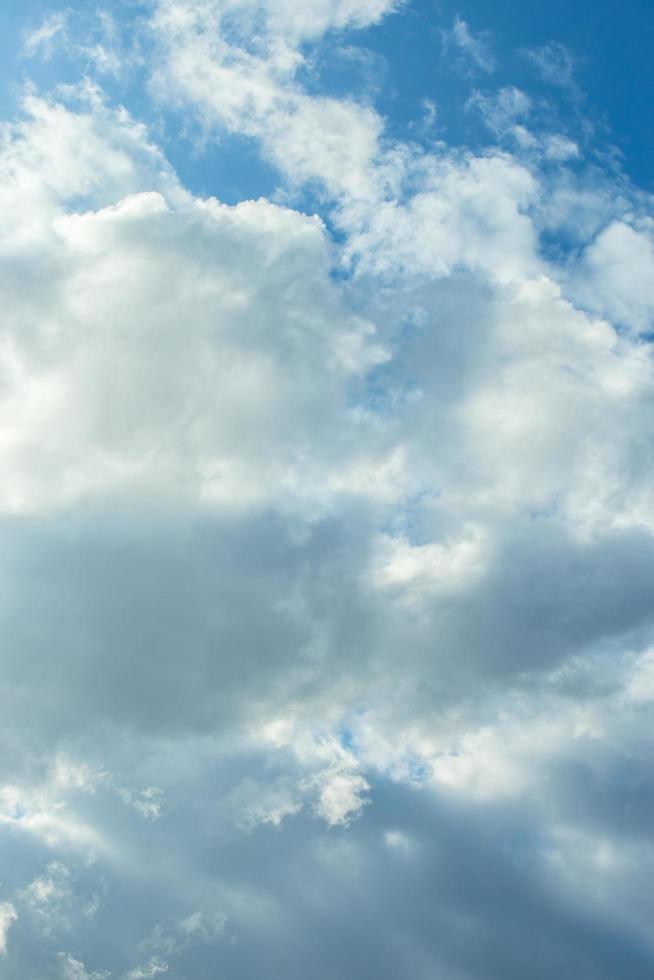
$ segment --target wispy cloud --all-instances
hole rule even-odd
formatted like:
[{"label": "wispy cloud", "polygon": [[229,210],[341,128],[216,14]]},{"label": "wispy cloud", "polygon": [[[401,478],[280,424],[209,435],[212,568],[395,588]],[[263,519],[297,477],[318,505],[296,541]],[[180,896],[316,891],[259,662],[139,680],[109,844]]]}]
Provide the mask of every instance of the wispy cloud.
[{"label": "wispy cloud", "polygon": [[493,73],[496,67],[496,59],[489,42],[487,33],[482,32],[476,33],[472,31],[467,22],[457,16],[454,20],[452,27],[441,32],[443,43],[444,51],[454,57],[459,70],[473,74],[477,73],[488,74]]},{"label": "wispy cloud", "polygon": [[534,67],[544,82],[548,84],[568,91],[578,99],[582,94],[575,77],[575,73],[579,60],[563,43],[557,41],[553,41],[543,46],[524,50],[523,54]]},{"label": "wispy cloud", "polygon": [[40,25],[26,33],[24,37],[24,49],[26,54],[31,57],[38,54],[47,60],[51,57],[57,41],[65,40],[69,15],[67,11],[59,11],[45,16]]}]

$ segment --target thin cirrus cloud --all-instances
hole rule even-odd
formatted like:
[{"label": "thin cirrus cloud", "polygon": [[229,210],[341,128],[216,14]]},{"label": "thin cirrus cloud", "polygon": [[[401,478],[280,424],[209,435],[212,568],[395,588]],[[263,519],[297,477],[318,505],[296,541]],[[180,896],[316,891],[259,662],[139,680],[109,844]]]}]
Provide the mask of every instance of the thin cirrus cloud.
[{"label": "thin cirrus cloud", "polygon": [[450,29],[442,30],[442,37],[444,53],[455,58],[457,69],[464,74],[471,73],[492,74],[496,67],[496,59],[486,37],[482,33],[477,34],[471,31],[469,24],[456,15]]},{"label": "thin cirrus cloud", "polygon": [[[541,97],[491,80],[499,55],[459,16],[445,32],[467,92],[467,116],[482,119],[489,142],[482,150],[395,137],[369,95],[343,97],[314,80],[321,53],[413,15],[411,5],[374,1],[308,4],[156,0],[136,16],[129,4],[95,26],[53,12],[25,33],[27,53],[55,65],[57,42],[81,77],[44,92],[29,86],[0,143],[0,285],[5,313],[0,351],[0,480],[2,667],[0,829],[6,849],[0,892],[0,968],[8,980],[244,977],[517,979],[651,977],[651,751],[653,609],[651,200],[610,165],[584,167],[589,135],[559,132]],[[230,205],[186,187],[165,155],[161,126],[201,130],[205,154],[243,139],[276,174],[276,193]],[[120,100],[106,78],[124,79]]]}]

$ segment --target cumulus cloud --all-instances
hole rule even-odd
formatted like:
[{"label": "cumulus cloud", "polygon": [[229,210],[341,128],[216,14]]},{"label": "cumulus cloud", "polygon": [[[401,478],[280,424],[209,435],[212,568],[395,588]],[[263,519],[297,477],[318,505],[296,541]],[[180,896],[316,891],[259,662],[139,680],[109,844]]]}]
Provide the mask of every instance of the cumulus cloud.
[{"label": "cumulus cloud", "polygon": [[[401,6],[384,0],[330,3],[157,0],[130,30],[144,48],[150,95],[167,114],[190,113],[210,138],[246,137],[277,170],[283,196],[228,204],[185,188],[148,128],[88,80],[46,96],[28,90],[18,119],[4,125],[0,147],[0,286],[4,316],[0,346],[0,508],[3,660],[0,831],[14,843],[0,904],[0,947],[9,980],[227,976],[473,978],[592,976],[598,980],[651,976],[651,738],[654,555],[652,506],[651,201],[625,183],[569,171],[579,149],[569,137],[541,125],[530,94],[512,86],[470,97],[495,144],[481,152],[393,140],[374,105],[306,85],[305,59],[337,33],[372,25]],[[486,41],[457,18],[446,42],[479,73],[495,69]],[[556,62],[561,80],[573,63],[556,48],[531,57],[541,72]],[[322,218],[299,208],[310,189]]]},{"label": "cumulus cloud", "polygon": [[652,222],[649,216],[640,227],[634,228],[628,222],[617,220],[606,226],[594,240],[588,244],[579,267],[575,272],[574,294],[579,301],[621,325],[641,333],[650,333],[654,325],[654,247]]},{"label": "cumulus cloud", "polygon": [[[387,356],[374,341],[372,324],[343,310],[329,275],[329,247],[322,222],[263,201],[245,202],[231,209],[215,200],[188,201],[133,122],[123,115],[110,115],[120,143],[133,143],[145,166],[121,149],[105,152],[105,138],[94,132],[99,119],[31,100],[34,123],[9,142],[5,158],[17,221],[22,187],[30,186],[27,220],[21,211],[21,242],[9,219],[5,249],[14,271],[5,288],[14,292],[14,312],[3,350],[6,421],[1,437],[6,472],[4,510],[26,513],[58,499],[63,506],[96,485],[105,494],[110,483],[147,486],[154,468],[182,490],[185,484],[204,499],[263,500],[273,488],[293,490],[293,466],[312,470],[311,440],[318,428],[333,426],[345,411],[344,383]],[[71,214],[64,204],[76,196],[93,206],[97,187],[105,196],[114,181],[120,197],[117,203]],[[45,244],[49,255],[34,289],[26,293],[21,285]],[[159,191],[136,191],[140,180],[148,187],[150,162],[160,165]],[[53,141],[47,173],[38,171],[41,147]],[[83,351],[76,347],[76,323],[84,322],[88,340]],[[31,376],[28,398],[23,398],[26,374]],[[81,160],[75,149],[80,139],[86,148]],[[255,281],[249,273],[254,267],[262,271]],[[156,344],[156,359],[145,354]]]}]

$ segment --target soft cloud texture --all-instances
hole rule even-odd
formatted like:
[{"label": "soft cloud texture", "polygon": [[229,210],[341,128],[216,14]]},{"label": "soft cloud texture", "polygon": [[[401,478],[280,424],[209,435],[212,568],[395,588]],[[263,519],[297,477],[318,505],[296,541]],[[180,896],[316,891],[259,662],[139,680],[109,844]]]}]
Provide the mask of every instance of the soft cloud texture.
[{"label": "soft cloud texture", "polygon": [[[201,127],[206,143],[246,138],[279,177],[276,197],[226,203],[184,187],[137,107],[116,105],[91,76],[47,94],[30,88],[0,142],[0,288],[4,313],[0,346],[0,502],[3,660],[0,830],[10,847],[0,898],[0,948],[7,980],[56,980],[349,977],[473,980],[651,977],[651,777],[654,625],[652,289],[652,201],[615,172],[581,165],[583,143],[543,122],[542,102],[513,85],[468,92],[467,118],[480,117],[493,144],[483,150],[401,141],[367,97],[341,96],[307,83],[306,64],[350,32],[407,12],[389,2],[285,3],[156,0],[138,18],[104,26],[142,50],[140,93],[150,106]],[[489,81],[496,62],[484,37],[458,17],[444,33],[448,48]],[[549,82],[572,87],[573,55],[554,45],[529,56]],[[45,56],[64,29],[50,14],[26,45]]]},{"label": "soft cloud texture", "polygon": [[17,916],[14,906],[8,902],[3,902],[0,906],[0,953],[5,953],[7,948],[8,933]]}]

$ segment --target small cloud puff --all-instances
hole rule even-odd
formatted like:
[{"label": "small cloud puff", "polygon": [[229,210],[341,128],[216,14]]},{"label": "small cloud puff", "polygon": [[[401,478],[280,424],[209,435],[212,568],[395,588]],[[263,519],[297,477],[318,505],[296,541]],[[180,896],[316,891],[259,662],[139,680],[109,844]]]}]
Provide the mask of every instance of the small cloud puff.
[{"label": "small cloud puff", "polygon": [[13,923],[17,920],[18,916],[14,906],[11,902],[2,902],[0,905],[0,954],[4,954],[7,950],[8,934]]}]

